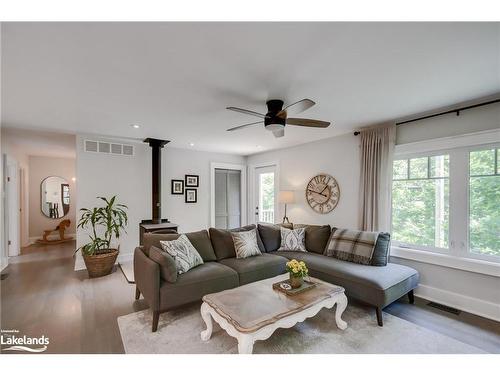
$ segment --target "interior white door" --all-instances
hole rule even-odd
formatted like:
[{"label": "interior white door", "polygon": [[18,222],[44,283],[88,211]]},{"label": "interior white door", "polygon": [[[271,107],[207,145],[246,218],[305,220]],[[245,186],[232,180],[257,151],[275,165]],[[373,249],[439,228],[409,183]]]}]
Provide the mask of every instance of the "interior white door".
[{"label": "interior white door", "polygon": [[6,161],[5,189],[7,206],[6,208],[7,234],[7,247],[9,256],[18,256],[20,253],[20,235],[19,226],[20,222],[19,201],[18,167],[17,161],[7,156]]},{"label": "interior white door", "polygon": [[240,227],[242,224],[241,191],[241,171],[237,170],[221,169],[217,168],[214,173],[215,183],[215,193],[214,197],[215,201],[214,205],[215,213],[215,227],[222,229],[230,229]]},{"label": "interior white door", "polygon": [[275,219],[277,216],[277,207],[278,209],[277,200],[277,179],[276,166],[256,167],[254,175],[254,195],[255,219],[255,223],[275,223]]}]

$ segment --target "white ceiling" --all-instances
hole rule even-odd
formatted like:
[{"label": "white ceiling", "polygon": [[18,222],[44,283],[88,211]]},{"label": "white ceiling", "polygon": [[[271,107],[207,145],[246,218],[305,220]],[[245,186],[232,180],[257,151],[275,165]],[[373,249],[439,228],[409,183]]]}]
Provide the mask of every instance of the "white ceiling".
[{"label": "white ceiling", "polygon": [[2,127],[1,131],[2,143],[7,142],[9,146],[16,148],[18,153],[30,156],[61,157],[62,158],[76,158],[76,138],[74,135],[56,132],[25,129],[8,128]]},{"label": "white ceiling", "polygon": [[[2,124],[12,127],[34,128],[138,138],[151,137],[170,139],[172,146],[189,148],[192,141],[194,149],[247,154],[309,142],[347,132],[359,127],[383,122],[500,92],[500,23],[9,23],[2,26]],[[259,119],[226,110],[226,106],[237,106],[264,113],[266,99],[280,98],[288,103],[309,97],[318,103],[302,116],[333,122],[329,129],[309,129],[287,126],[285,138],[276,139],[260,125],[229,134],[225,129]],[[141,124],[139,131],[131,128],[129,124]]]}]

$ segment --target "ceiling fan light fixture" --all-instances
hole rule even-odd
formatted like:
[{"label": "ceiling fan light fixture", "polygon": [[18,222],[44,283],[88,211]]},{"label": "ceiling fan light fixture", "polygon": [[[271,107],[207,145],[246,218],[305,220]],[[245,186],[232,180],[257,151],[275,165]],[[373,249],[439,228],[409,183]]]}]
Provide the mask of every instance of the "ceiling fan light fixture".
[{"label": "ceiling fan light fixture", "polygon": [[283,124],[276,123],[272,123],[268,125],[266,125],[266,129],[273,132],[276,131],[284,129],[285,125]]}]

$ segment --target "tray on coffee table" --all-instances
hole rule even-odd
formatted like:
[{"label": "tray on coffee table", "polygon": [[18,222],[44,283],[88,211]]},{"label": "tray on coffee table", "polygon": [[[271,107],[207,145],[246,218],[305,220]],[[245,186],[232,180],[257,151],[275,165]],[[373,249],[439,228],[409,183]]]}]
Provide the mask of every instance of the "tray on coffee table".
[{"label": "tray on coffee table", "polygon": [[291,283],[290,279],[288,279],[283,281],[272,284],[272,288],[287,295],[292,296],[302,293],[313,288],[317,285],[317,284],[318,283],[307,280],[304,279],[302,285],[298,288],[285,289],[280,286],[284,283],[287,284],[291,286]]}]

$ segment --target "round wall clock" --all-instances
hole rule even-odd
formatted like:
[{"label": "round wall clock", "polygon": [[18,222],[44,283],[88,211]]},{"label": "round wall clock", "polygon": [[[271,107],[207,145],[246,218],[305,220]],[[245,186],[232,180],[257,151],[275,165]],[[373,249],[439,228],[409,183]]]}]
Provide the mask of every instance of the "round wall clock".
[{"label": "round wall clock", "polygon": [[340,188],[335,178],[327,174],[319,174],[312,178],[307,185],[305,194],[307,202],[313,210],[319,213],[324,214],[331,212],[337,205],[340,198]]}]

